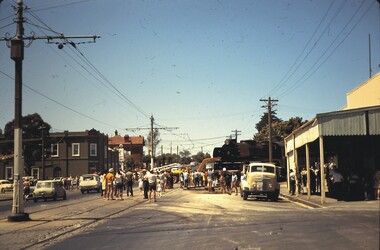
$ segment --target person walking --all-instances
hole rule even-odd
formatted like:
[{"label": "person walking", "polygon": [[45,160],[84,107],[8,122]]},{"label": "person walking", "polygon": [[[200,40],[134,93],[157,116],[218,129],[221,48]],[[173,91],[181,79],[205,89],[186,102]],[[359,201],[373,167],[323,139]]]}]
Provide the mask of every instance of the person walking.
[{"label": "person walking", "polygon": [[237,188],[238,178],[236,172],[233,172],[232,175],[231,189],[235,191],[235,195],[238,195],[238,186]]}]

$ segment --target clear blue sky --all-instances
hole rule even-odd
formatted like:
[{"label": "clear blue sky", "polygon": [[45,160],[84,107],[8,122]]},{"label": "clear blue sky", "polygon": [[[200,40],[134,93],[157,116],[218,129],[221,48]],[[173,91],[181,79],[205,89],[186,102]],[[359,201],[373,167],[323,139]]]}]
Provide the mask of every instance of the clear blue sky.
[{"label": "clear blue sky", "polygon": [[[175,153],[178,145],[180,151],[186,149],[194,153],[202,150],[211,154],[214,147],[221,146],[232,130],[241,130],[238,140],[249,139],[256,133],[255,126],[264,112],[260,99],[270,97],[278,100],[276,108],[278,117],[284,120],[298,116],[308,121],[318,113],[338,110],[346,104],[346,94],[369,78],[368,37],[371,33],[373,75],[379,71],[380,55],[379,3],[375,0],[287,0],[211,0],[187,1],[163,0],[159,1],[101,0],[25,0],[24,4],[29,7],[30,13],[26,12],[25,37],[33,32],[39,36],[62,34],[69,36],[74,35],[98,35],[102,37],[94,43],[77,44],[77,50],[68,44],[60,51],[55,44],[48,44],[43,40],[34,41],[25,51],[23,67],[23,115],[37,112],[53,127],[53,131],[81,131],[94,128],[112,136],[115,129],[124,134],[147,136],[149,130],[127,131],[123,128],[148,128],[151,124],[149,118],[152,113],[159,127],[179,127],[171,132],[160,130],[164,153],[169,152],[171,145]],[[0,129],[14,118],[14,65],[5,42],[0,42]],[[15,1],[5,0],[0,4],[0,35],[5,37],[6,31],[15,36],[16,26],[13,22]],[[71,39],[75,42],[86,42],[88,39]]]}]

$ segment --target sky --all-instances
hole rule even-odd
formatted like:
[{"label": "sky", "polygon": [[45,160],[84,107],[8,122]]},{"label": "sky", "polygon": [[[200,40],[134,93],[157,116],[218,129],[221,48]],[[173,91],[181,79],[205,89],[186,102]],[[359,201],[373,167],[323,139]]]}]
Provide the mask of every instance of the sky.
[{"label": "sky", "polygon": [[[212,154],[213,148],[222,146],[225,139],[238,133],[238,141],[251,139],[256,132],[255,126],[265,111],[266,103],[259,100],[271,98],[276,100],[274,108],[279,118],[285,120],[298,116],[308,121],[320,113],[340,110],[346,103],[346,94],[368,79],[370,75],[369,55],[371,55],[372,76],[379,72],[380,58],[380,10],[378,0],[154,0],[24,0],[25,10],[24,37],[37,36],[100,36],[93,44],[93,39],[82,38],[54,39],[51,44],[44,40],[34,40],[25,50],[23,65],[23,115],[39,113],[44,121],[52,125],[52,132],[89,130],[93,128],[112,137],[116,129],[121,135],[148,136],[150,125],[150,117],[154,117],[154,127],[159,129],[161,141],[157,154],[188,150],[194,154],[201,151]],[[10,58],[10,51],[5,41],[0,41],[0,129],[14,119],[14,63]],[[0,2],[0,37],[15,37],[16,26],[14,22],[16,1],[5,0]],[[57,47],[58,43],[64,43],[62,50]],[[75,42],[75,47],[66,42]]]}]

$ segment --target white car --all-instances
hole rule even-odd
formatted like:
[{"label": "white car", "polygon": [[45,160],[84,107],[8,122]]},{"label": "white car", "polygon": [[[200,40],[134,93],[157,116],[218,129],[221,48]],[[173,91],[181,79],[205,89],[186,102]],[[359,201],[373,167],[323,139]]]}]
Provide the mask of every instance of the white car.
[{"label": "white car", "polygon": [[46,180],[44,181],[38,181],[34,189],[33,194],[33,199],[36,203],[39,199],[43,199],[45,202],[48,198],[49,199],[57,200],[57,198],[61,198],[65,201],[67,197],[66,195],[66,191],[63,187],[62,183],[58,181],[50,180]]},{"label": "white car", "polygon": [[0,189],[1,193],[5,193],[7,191],[12,191],[13,189],[13,185],[10,181],[6,180],[0,180]]},{"label": "white car", "polygon": [[101,185],[100,177],[96,174],[85,174],[81,176],[79,180],[79,188],[82,194],[85,192],[89,193],[89,191],[97,191],[98,193],[101,192],[102,188],[102,183]]}]

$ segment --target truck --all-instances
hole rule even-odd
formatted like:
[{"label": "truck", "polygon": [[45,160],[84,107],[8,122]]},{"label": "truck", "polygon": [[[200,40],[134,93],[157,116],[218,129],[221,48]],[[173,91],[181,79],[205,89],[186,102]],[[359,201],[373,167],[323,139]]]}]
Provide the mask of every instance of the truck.
[{"label": "truck", "polygon": [[240,193],[243,200],[247,200],[249,196],[252,196],[258,198],[262,197],[274,201],[278,201],[279,196],[280,192],[280,185],[277,179],[277,166],[271,163],[254,162],[247,164],[243,165],[243,169],[242,174],[240,185]]}]

